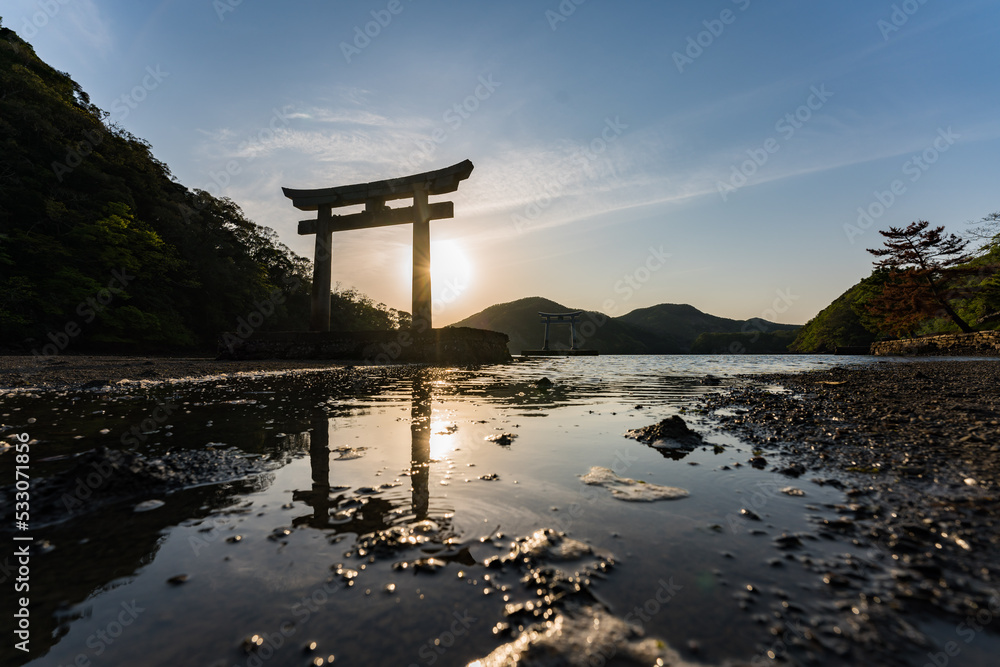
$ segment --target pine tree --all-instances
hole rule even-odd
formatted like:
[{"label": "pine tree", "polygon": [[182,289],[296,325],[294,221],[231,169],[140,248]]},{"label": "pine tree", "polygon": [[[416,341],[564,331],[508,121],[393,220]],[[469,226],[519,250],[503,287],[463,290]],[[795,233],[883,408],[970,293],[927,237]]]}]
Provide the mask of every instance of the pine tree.
[{"label": "pine tree", "polygon": [[952,234],[945,236],[944,226],[928,229],[929,221],[912,222],[904,229],[893,227],[879,233],[886,238],[883,248],[867,250],[872,254],[883,259],[873,263],[875,267],[889,269],[891,273],[882,295],[869,306],[872,312],[883,317],[883,328],[895,332],[912,331],[922,318],[945,314],[966,334],[973,330],[951,305],[950,300],[967,295],[966,290],[949,288],[956,278],[968,272],[963,266],[971,259],[965,251],[968,242]]}]

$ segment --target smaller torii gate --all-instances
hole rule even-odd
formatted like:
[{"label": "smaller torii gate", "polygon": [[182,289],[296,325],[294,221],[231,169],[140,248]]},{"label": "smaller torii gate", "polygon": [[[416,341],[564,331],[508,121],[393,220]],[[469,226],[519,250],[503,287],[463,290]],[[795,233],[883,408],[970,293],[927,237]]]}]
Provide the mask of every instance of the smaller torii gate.
[{"label": "smaller torii gate", "polygon": [[[521,349],[521,356],[596,356],[600,353],[594,349],[581,349],[576,347],[576,320],[583,315],[583,311],[574,311],[567,313],[548,313],[542,312],[538,313],[544,324],[544,335],[542,348],[538,350]],[[549,324],[570,324],[570,349],[549,350]],[[591,336],[593,332],[587,334],[586,327],[591,323],[585,322],[582,327],[585,336]]]},{"label": "smaller torii gate", "polygon": [[538,312],[545,326],[542,351],[549,351],[549,327],[550,323],[569,323],[571,336],[570,341],[571,345],[570,350],[576,350],[575,321],[581,315],[582,311],[576,311],[562,314]]},{"label": "smaller torii gate", "polygon": [[[318,211],[317,219],[299,221],[298,235],[315,234],[314,276],[312,285],[310,331],[330,332],[330,299],[332,272],[332,233],[336,232],[413,223],[412,324],[414,331],[430,331],[432,309],[430,255],[430,220],[454,217],[454,202],[428,203],[428,196],[456,192],[461,181],[467,179],[473,170],[473,162],[467,160],[446,168],[399,178],[323,189],[301,190],[282,188],[285,196],[291,199],[293,206],[304,211]],[[334,216],[331,209],[364,203],[365,210],[358,213]],[[413,198],[413,205],[409,207],[388,208],[386,201]]]}]

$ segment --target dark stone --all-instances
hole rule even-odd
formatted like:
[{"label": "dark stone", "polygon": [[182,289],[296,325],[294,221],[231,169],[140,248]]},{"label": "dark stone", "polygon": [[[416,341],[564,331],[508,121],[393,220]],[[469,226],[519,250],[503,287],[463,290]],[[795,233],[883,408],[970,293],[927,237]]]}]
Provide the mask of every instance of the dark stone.
[{"label": "dark stone", "polygon": [[625,436],[641,442],[655,446],[662,441],[672,441],[683,446],[694,448],[703,444],[701,436],[689,428],[681,416],[673,415],[656,424],[627,431]]},{"label": "dark stone", "polygon": [[455,365],[470,365],[504,363],[512,360],[507,347],[508,336],[504,333],[461,327],[449,327],[416,334],[408,330],[341,332],[258,332],[245,339],[234,333],[221,334],[218,346],[218,359],[318,359],[360,361],[376,364],[396,364],[419,363]]},{"label": "dark stone", "polygon": [[774,539],[774,543],[777,548],[782,550],[793,549],[802,547],[802,541],[797,535],[791,534],[782,534],[782,535]]},{"label": "dark stone", "polygon": [[1000,331],[981,331],[965,334],[951,334],[930,336],[918,338],[874,342],[871,347],[871,354],[878,356],[898,356],[921,355],[948,356],[1000,356]]},{"label": "dark stone", "polygon": [[802,464],[794,463],[780,470],[779,472],[784,475],[796,478],[800,476],[806,472],[805,468]]},{"label": "dark stone", "polygon": [[95,380],[84,383],[80,387],[80,389],[90,389],[101,388],[110,384],[110,382],[103,380]]},{"label": "dark stone", "polygon": [[503,447],[510,447],[514,439],[518,435],[511,433],[502,433],[488,436],[485,439],[490,442],[497,444]]}]

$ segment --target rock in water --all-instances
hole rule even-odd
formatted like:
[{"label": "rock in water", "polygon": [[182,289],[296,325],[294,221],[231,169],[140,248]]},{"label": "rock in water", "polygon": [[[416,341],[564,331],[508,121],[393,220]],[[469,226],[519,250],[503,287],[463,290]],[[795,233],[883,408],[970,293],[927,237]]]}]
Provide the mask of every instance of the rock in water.
[{"label": "rock in water", "polygon": [[617,476],[613,471],[607,468],[595,466],[591,468],[589,472],[581,477],[582,481],[589,485],[603,486],[611,491],[613,497],[621,500],[637,502],[650,502],[660,500],[669,500],[687,497],[689,493],[686,489],[651,484]]},{"label": "rock in water", "polygon": [[503,447],[509,448],[517,434],[511,433],[502,433],[500,434],[494,434],[485,437],[485,440],[499,445]]},{"label": "rock in water", "polygon": [[663,641],[652,638],[644,638],[642,631],[596,606],[586,606],[570,613],[558,613],[545,625],[537,624],[509,643],[500,646],[483,658],[470,663],[470,667],[498,667],[515,664],[525,667],[568,667],[574,665],[589,665],[604,664],[609,653],[625,658],[630,664],[665,665],[676,667],[692,667],[693,663],[685,661]]},{"label": "rock in water", "polygon": [[655,447],[677,447],[694,448],[703,444],[701,436],[690,428],[680,416],[673,415],[656,424],[636,429],[632,429],[626,432],[625,436]]}]

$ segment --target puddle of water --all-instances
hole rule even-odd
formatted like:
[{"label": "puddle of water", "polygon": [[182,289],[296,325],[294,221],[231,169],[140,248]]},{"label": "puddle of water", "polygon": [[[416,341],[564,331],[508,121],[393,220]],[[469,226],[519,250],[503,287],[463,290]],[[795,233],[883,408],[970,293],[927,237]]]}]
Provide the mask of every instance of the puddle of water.
[{"label": "puddle of water", "polygon": [[[762,655],[773,641],[759,617],[769,613],[768,602],[797,595],[808,610],[815,581],[790,551],[776,549],[774,540],[783,534],[815,532],[816,518],[837,518],[829,506],[844,501],[841,491],[751,468],[751,448],[724,434],[708,431],[706,417],[689,410],[698,395],[718,389],[699,380],[711,374],[732,385],[738,373],[799,370],[872,360],[822,357],[603,357],[535,361],[479,370],[427,370],[386,382],[378,392],[354,393],[302,374],[145,387],[137,394],[9,395],[0,402],[2,419],[42,441],[33,448],[36,478],[69,469],[77,453],[104,445],[162,458],[175,451],[233,447],[271,462],[269,471],[242,481],[208,485],[151,498],[164,504],[136,513],[137,499],[113,504],[34,534],[53,548],[32,558],[32,654],[37,665],[260,665],[350,664],[459,665],[481,657],[510,639],[517,626],[567,609],[551,598],[557,584],[528,581],[513,565],[490,569],[489,559],[509,553],[512,541],[544,528],[562,531],[608,557],[607,572],[592,572],[583,561],[567,566],[598,604],[693,659],[711,662]],[[625,432],[677,414],[704,434],[705,443],[679,458],[622,436]],[[595,465],[641,482],[686,489],[690,497],[651,503],[624,502],[580,479]],[[845,549],[842,542],[811,541],[804,548],[816,558]],[[0,456],[0,472],[11,479],[11,456]],[[87,480],[73,496],[89,503]],[[804,490],[804,497],[779,492],[790,484]],[[22,654],[0,654],[6,662],[25,663]],[[532,604],[511,615],[509,605]]]}]

